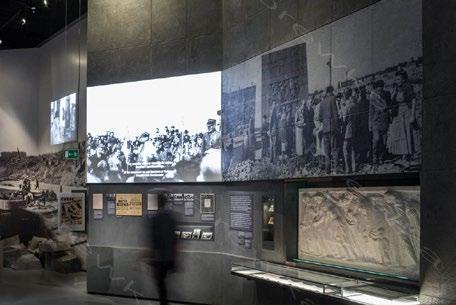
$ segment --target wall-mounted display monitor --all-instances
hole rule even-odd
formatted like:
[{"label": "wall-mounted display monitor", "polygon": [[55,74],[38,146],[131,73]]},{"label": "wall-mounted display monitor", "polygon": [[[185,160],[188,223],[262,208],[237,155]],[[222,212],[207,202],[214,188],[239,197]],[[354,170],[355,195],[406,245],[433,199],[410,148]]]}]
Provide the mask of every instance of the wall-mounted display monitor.
[{"label": "wall-mounted display monitor", "polygon": [[420,194],[419,187],[377,187],[373,188],[359,187],[361,188],[303,189],[299,190],[299,199],[298,258],[304,262],[376,273],[419,281],[420,233]]},{"label": "wall-mounted display monitor", "polygon": [[221,142],[220,138],[221,98],[221,72],[199,74],[92,87],[87,88],[87,183],[136,182],[190,182],[221,181]]},{"label": "wall-mounted display monitor", "polygon": [[76,93],[72,93],[72,94],[51,102],[50,109],[50,139],[51,145],[61,144],[63,143],[72,142],[77,140],[77,129],[76,125],[77,117],[76,113],[77,109],[76,105],[77,103],[77,97]]}]

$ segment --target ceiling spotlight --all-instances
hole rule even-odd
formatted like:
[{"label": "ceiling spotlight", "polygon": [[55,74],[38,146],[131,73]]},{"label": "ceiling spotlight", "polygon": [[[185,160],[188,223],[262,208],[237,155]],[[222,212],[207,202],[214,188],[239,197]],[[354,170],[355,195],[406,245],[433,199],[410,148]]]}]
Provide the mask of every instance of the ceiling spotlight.
[{"label": "ceiling spotlight", "polygon": [[21,18],[20,22],[23,27],[27,22],[27,21],[24,17],[22,18]]},{"label": "ceiling spotlight", "polygon": [[46,7],[48,7],[48,1],[47,0],[43,0],[43,5]]},{"label": "ceiling spotlight", "polygon": [[1,46],[3,42],[0,38],[0,44]]}]

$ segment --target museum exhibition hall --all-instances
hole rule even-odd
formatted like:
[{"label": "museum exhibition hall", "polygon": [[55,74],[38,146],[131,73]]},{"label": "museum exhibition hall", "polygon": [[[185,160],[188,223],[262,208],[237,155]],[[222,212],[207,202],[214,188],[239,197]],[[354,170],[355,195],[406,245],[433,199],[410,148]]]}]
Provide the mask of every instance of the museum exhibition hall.
[{"label": "museum exhibition hall", "polygon": [[375,305],[456,304],[456,104],[456,56],[456,0],[0,0],[0,305],[167,304],[215,305]]}]

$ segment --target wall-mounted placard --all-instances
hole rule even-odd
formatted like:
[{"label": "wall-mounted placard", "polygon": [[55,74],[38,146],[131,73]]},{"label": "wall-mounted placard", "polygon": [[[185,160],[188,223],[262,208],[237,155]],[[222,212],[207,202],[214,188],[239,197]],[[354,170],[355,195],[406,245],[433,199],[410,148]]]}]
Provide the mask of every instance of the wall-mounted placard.
[{"label": "wall-mounted placard", "polygon": [[102,210],[103,208],[103,194],[101,193],[94,193],[92,196],[92,208],[95,210]]},{"label": "wall-mounted placard", "polygon": [[238,195],[230,195],[230,228],[234,230],[245,231],[251,232],[253,229],[253,195],[249,194],[240,194]]},{"label": "wall-mounted placard", "polygon": [[193,216],[194,214],[194,202],[192,201],[187,201],[189,202],[185,202],[184,207],[184,216]]},{"label": "wall-mounted placard", "polygon": [[107,215],[115,215],[116,213],[116,201],[115,203],[116,194],[114,193],[107,193],[109,194],[105,194],[107,206]]},{"label": "wall-mounted placard", "polygon": [[215,213],[215,208],[216,203],[215,198],[215,194],[210,193],[202,193],[204,194],[200,194],[200,213],[202,214],[213,213],[211,214]]},{"label": "wall-mounted placard", "polygon": [[158,194],[153,193],[149,193],[148,195],[147,193],[147,210],[150,211],[154,211],[158,210]]},{"label": "wall-mounted placard", "polygon": [[142,216],[142,194],[116,194],[116,216]]},{"label": "wall-mounted placard", "polygon": [[103,210],[94,210],[93,213],[94,213],[93,216],[95,220],[99,220],[103,219]]}]

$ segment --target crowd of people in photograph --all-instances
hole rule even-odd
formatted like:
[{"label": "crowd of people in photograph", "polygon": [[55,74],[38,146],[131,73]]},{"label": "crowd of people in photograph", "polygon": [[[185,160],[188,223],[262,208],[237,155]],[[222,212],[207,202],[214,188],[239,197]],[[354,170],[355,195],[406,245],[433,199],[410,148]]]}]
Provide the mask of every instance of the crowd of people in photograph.
[{"label": "crowd of people in photograph", "polygon": [[174,165],[181,161],[190,161],[204,156],[207,151],[212,148],[220,148],[220,131],[216,119],[209,119],[207,122],[207,131],[204,133],[198,133],[192,134],[187,130],[180,130],[174,126],[165,126],[162,131],[157,127],[153,135],[147,132],[133,138],[119,138],[112,131],[108,131],[105,135],[93,136],[89,133],[87,139],[87,162],[88,174],[92,179],[97,178],[102,181],[126,181],[128,169],[138,169],[141,165],[155,162],[163,164]]},{"label": "crowd of people in photograph", "polygon": [[[228,181],[238,175],[246,179],[259,178],[271,178],[273,174],[282,177],[293,177],[306,175],[356,173],[388,171],[388,167],[398,168],[402,171],[419,165],[421,150],[421,121],[422,75],[421,59],[413,60],[366,77],[347,81],[336,88],[329,86],[322,90],[316,90],[305,98],[290,100],[279,93],[270,98],[270,112],[262,117],[261,131],[255,128],[253,119],[244,128],[245,141],[242,145],[243,155],[239,163],[228,158],[224,158],[224,173]],[[233,149],[233,139],[225,143],[230,154]],[[256,145],[260,140],[262,145]]]}]

